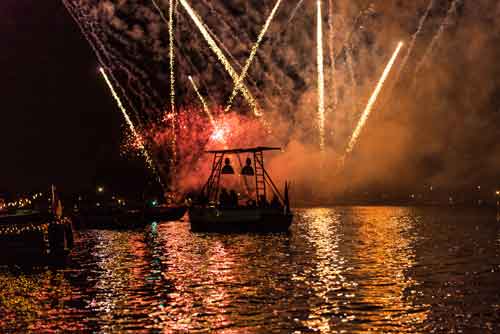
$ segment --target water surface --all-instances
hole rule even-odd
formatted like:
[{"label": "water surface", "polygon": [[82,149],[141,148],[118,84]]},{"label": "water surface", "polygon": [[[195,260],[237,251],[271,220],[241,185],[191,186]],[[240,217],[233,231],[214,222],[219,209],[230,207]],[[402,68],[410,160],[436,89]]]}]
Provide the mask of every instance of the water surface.
[{"label": "water surface", "polygon": [[0,268],[0,328],[7,333],[31,332],[166,333],[360,333],[368,332],[421,333],[437,332],[476,333],[500,332],[500,222],[494,212],[442,208],[355,207],[299,209],[290,234],[267,235],[227,235],[191,233],[187,222],[155,223],[144,230],[126,231],[87,230],[77,232],[75,248],[67,265],[32,268]]}]

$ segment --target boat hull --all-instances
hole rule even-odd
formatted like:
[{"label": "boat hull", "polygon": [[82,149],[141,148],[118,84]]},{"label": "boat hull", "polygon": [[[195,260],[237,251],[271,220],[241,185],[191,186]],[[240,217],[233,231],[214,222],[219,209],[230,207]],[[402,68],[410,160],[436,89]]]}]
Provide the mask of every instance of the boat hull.
[{"label": "boat hull", "polygon": [[20,215],[16,215],[0,217],[0,263],[25,263],[37,260],[43,258],[65,256],[68,254],[73,246],[73,239],[72,222],[67,218],[56,218],[48,215],[34,214],[24,214]]},{"label": "boat hull", "polygon": [[144,214],[145,218],[149,220],[170,221],[176,221],[181,219],[185,215],[187,208],[184,206],[169,206],[167,207],[161,207],[149,208],[145,210]]},{"label": "boat hull", "polygon": [[192,232],[209,232],[230,233],[245,232],[272,233],[288,232],[293,219],[292,213],[284,213],[283,210],[275,209],[261,209],[257,208],[241,209],[220,209],[214,208],[192,207],[188,211]]}]

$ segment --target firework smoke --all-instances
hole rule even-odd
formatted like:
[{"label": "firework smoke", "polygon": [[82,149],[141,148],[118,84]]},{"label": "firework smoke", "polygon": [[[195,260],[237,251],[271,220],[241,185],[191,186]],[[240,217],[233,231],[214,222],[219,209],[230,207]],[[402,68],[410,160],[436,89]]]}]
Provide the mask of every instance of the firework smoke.
[{"label": "firework smoke", "polygon": [[[210,156],[203,154],[207,150],[227,148],[227,143],[231,143],[231,147],[249,147],[263,145],[276,145],[273,137],[263,138],[264,129],[259,119],[244,116],[233,113],[225,114],[223,108],[215,108],[209,109],[214,121],[207,124],[207,120],[200,109],[194,108],[182,108],[178,109],[178,148],[179,166],[178,170],[179,190],[185,192],[198,189],[203,185],[210,172]],[[156,127],[151,129],[149,135],[155,143],[157,147],[161,147],[170,141],[171,134],[168,129]]]},{"label": "firework smoke", "polygon": [[366,107],[353,133],[346,149],[346,153],[352,152],[362,130],[365,125],[374,105],[391,70],[403,46],[403,42],[399,42],[397,47],[395,51],[387,65],[373,93],[370,98]]}]

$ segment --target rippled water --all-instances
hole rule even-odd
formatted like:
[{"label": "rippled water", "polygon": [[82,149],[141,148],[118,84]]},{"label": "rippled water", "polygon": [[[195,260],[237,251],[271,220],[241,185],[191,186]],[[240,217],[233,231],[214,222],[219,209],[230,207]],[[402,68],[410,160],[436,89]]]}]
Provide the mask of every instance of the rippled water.
[{"label": "rippled water", "polygon": [[438,332],[477,333],[500,332],[500,221],[494,212],[429,208],[343,207],[298,210],[291,233],[281,235],[218,235],[190,233],[188,222],[160,223],[139,231],[79,231],[76,236],[76,247],[68,264],[63,266],[28,269],[0,268],[0,328],[7,333],[29,332],[164,333],[275,333]]}]

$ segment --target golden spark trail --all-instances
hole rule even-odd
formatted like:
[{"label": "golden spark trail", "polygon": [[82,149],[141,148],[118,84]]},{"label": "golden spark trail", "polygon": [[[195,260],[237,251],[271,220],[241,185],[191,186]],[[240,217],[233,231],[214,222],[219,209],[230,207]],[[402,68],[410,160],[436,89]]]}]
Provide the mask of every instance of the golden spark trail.
[{"label": "golden spark trail", "polygon": [[235,97],[240,89],[241,84],[244,80],[247,74],[252,62],[256,55],[260,45],[279,7],[281,0],[277,0],[259,35],[256,42],[252,48],[250,55],[245,64],[241,73],[235,83],[232,93],[230,97],[227,105],[224,112],[228,112],[230,110]]},{"label": "golden spark trail", "polygon": [[323,52],[322,20],[321,7],[321,0],[317,0],[317,58],[318,80],[318,124],[319,128],[320,150],[324,152],[325,146],[325,115],[324,92],[324,75]]},{"label": "golden spark trail", "polygon": [[213,126],[215,126],[215,121],[206,103],[197,86],[191,76],[188,77],[199,99],[202,105],[205,112],[209,118],[210,121]]},{"label": "golden spark trail", "polygon": [[114,88],[105,71],[103,67],[100,67],[100,71],[112,94],[119,108],[122,113],[129,128],[131,132],[138,144],[142,154],[143,154],[149,167],[154,171],[156,171],[153,160],[151,158],[144,145],[142,138],[136,130],[135,127],[127,113],[127,112],[122,103]]},{"label": "golden spark trail", "polygon": [[174,16],[173,18],[174,11],[174,0],[169,0],[169,22],[168,26],[169,36],[169,58],[170,80],[170,96],[171,112],[172,116],[171,121],[171,130],[172,134],[171,151],[172,157],[170,160],[170,185],[175,192],[176,188],[176,182],[177,150],[176,125],[175,91],[175,75],[174,68],[175,62],[174,47]]},{"label": "golden spark trail", "polygon": [[376,101],[387,78],[403,46],[403,42],[399,42],[397,47],[386,67],[374,91],[371,96],[365,109],[352,135],[347,147],[346,153],[350,153],[353,149],[362,130],[365,125],[368,118]]},{"label": "golden spark trail", "polygon": [[[209,45],[210,49],[212,50],[233,80],[234,84],[236,84],[239,77],[238,73],[234,69],[226,57],[217,44],[208,32],[203,23],[194,10],[187,2],[186,0],[179,0],[181,4],[186,11],[189,15]],[[260,116],[262,115],[254,98],[247,88],[242,84],[240,86],[240,90],[256,116]]]},{"label": "golden spark trail", "polygon": [[173,4],[174,0],[169,0],[169,19],[168,23],[169,39],[169,59],[170,81],[170,94],[171,112],[175,115],[175,74],[174,70],[175,62],[174,64],[175,59],[174,50],[174,35],[173,18],[174,6]]}]

